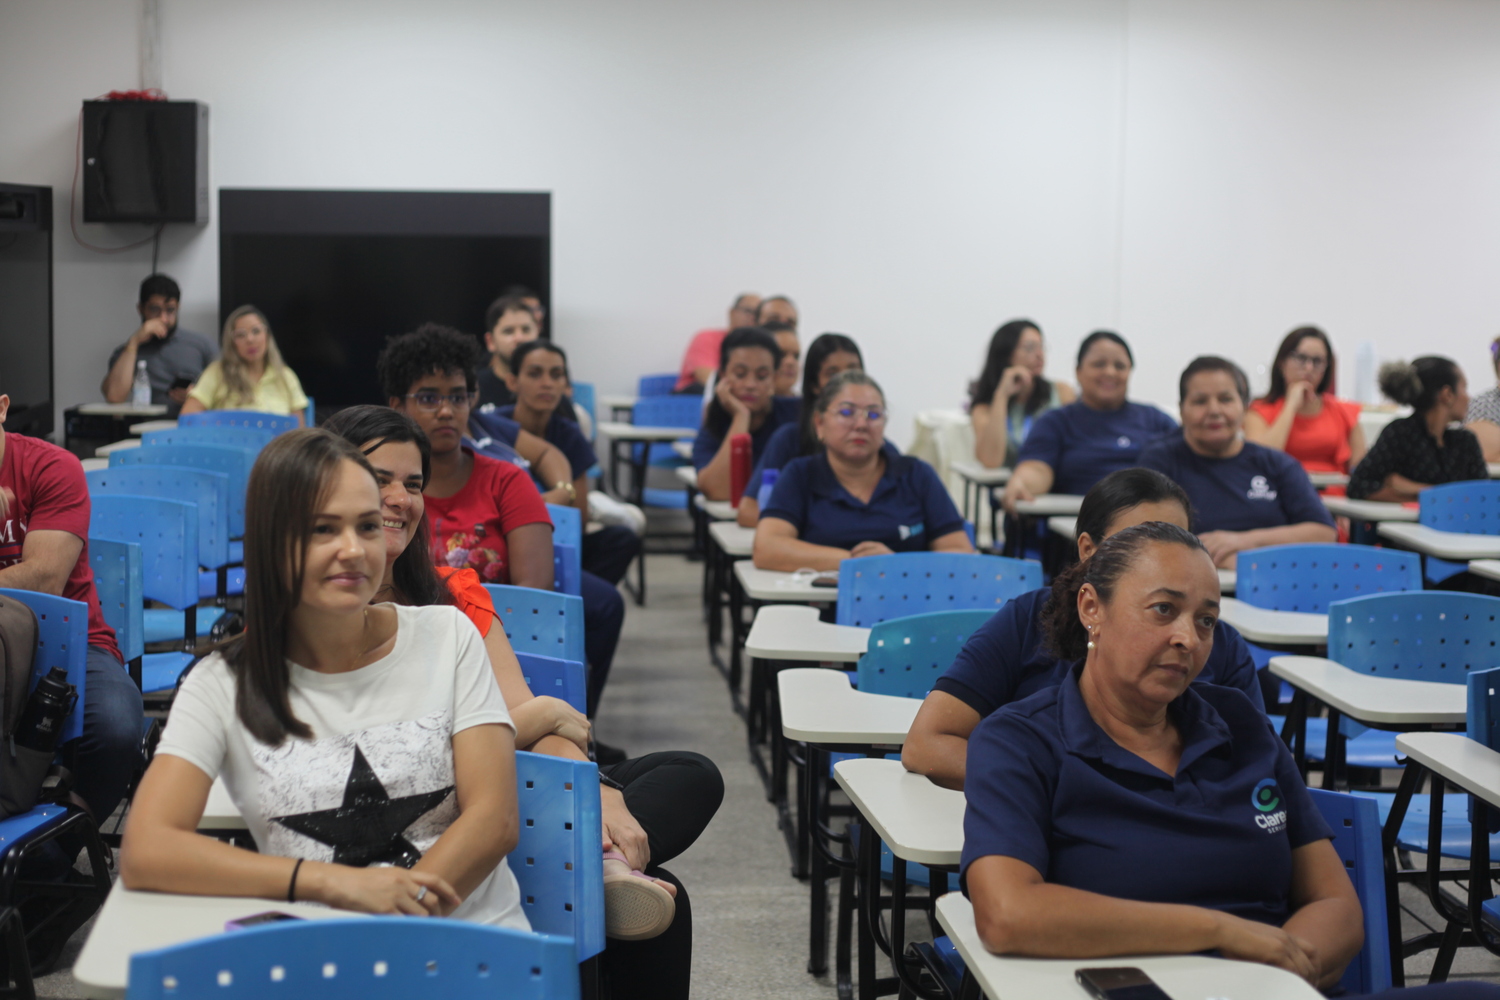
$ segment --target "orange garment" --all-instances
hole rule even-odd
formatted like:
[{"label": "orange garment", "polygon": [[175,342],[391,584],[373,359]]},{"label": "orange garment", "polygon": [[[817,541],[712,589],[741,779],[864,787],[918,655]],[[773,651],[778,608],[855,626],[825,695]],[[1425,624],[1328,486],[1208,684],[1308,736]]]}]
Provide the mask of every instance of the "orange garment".
[{"label": "orange garment", "polygon": [[[1322,395],[1323,407],[1316,416],[1296,415],[1283,450],[1301,463],[1307,471],[1348,473],[1351,454],[1349,439],[1362,411],[1359,403],[1339,399],[1329,392]],[[1285,397],[1272,403],[1257,399],[1251,403],[1251,409],[1272,425],[1283,411]]]},{"label": "orange garment", "polygon": [[482,635],[486,637],[496,618],[496,612],[491,598],[474,569],[470,568],[455,569],[449,566],[436,566],[436,571],[453,596],[455,604],[476,626]]}]

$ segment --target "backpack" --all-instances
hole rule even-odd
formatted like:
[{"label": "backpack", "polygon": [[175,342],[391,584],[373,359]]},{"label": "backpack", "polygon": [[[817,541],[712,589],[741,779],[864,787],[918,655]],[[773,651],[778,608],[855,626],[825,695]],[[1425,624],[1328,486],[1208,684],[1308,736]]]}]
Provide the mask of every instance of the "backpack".
[{"label": "backpack", "polygon": [[16,746],[11,740],[28,699],[38,637],[37,619],[31,608],[20,601],[0,594],[0,820],[26,812],[35,804],[53,759],[53,754]]}]

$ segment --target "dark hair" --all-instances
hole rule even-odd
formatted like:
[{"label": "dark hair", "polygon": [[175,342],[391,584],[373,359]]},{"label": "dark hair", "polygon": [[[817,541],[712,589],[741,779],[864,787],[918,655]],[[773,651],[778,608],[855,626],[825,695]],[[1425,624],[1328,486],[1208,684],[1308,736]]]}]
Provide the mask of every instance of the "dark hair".
[{"label": "dark hair", "polygon": [[260,452],[249,478],[245,502],[245,631],[220,648],[236,682],[236,712],[243,725],[257,740],[276,747],[290,735],[310,740],[313,731],[292,712],[289,696],[290,675],[285,654],[291,613],[299,603],[303,584],[307,543],[318,512],[341,462],[352,461],[375,478],[368,461],[348,441],[322,428],[304,428],[281,434]]},{"label": "dark hair", "polygon": [[493,330],[507,312],[518,311],[526,313],[535,322],[536,318],[530,307],[525,303],[523,294],[517,294],[512,290],[493,301],[486,309],[484,331],[487,333]]},{"label": "dark hair", "polygon": [[151,297],[159,295],[168,300],[181,300],[180,287],[176,281],[165,274],[159,273],[153,273],[143,280],[139,289],[138,304],[143,305],[148,303]]},{"label": "dark hair", "polygon": [[522,362],[530,353],[543,350],[556,354],[562,359],[566,378],[571,378],[567,371],[568,365],[567,355],[563,349],[549,341],[539,339],[525,342],[516,347],[509,363],[509,367],[512,372],[519,375]]},{"label": "dark hair", "polygon": [[1325,332],[1316,326],[1307,325],[1293,329],[1281,341],[1271,368],[1269,390],[1262,399],[1268,403],[1273,403],[1285,397],[1287,387],[1282,368],[1285,361],[1296,349],[1302,340],[1310,337],[1321,340],[1328,354],[1328,363],[1315,391],[1320,395],[1329,392],[1336,383],[1335,358],[1331,343]]},{"label": "dark hair", "polygon": [[742,304],[746,298],[753,297],[759,298],[756,292],[743,292],[732,302],[731,310],[735,309],[742,308]]},{"label": "dark hair", "polygon": [[1133,354],[1128,344],[1118,333],[1107,330],[1097,330],[1087,335],[1080,345],[1077,355],[1076,367],[1081,367],[1085,357],[1092,346],[1100,340],[1106,340],[1118,344],[1125,352],[1132,367],[1134,366]]},{"label": "dark hair", "polygon": [[[1000,326],[992,336],[982,374],[971,389],[971,404],[989,405],[1005,370],[1012,365],[1013,356],[1026,330],[1034,330],[1041,336],[1041,328],[1033,321],[1023,318],[1009,321]],[[1042,409],[1051,400],[1052,386],[1050,381],[1040,375],[1033,379],[1031,392],[1026,401],[1024,412],[1030,414]]]},{"label": "dark hair", "polygon": [[765,330],[773,335],[782,332],[790,332],[796,335],[796,328],[793,324],[778,320],[772,320],[764,323],[760,324],[760,328]]},{"label": "dark hair", "polygon": [[[367,456],[387,443],[412,443],[418,448],[421,459],[423,488],[430,478],[431,456],[430,442],[418,425],[409,416],[388,407],[372,405],[359,405],[341,409],[323,425],[325,429],[345,439]],[[430,550],[430,533],[425,510],[407,546],[392,566],[392,581],[400,595],[413,605],[453,604],[452,594],[436,572]]]},{"label": "dark hair", "polygon": [[1076,521],[1075,534],[1078,538],[1087,534],[1096,546],[1106,537],[1110,525],[1119,514],[1145,503],[1177,502],[1189,516],[1190,524],[1193,511],[1189,497],[1177,483],[1158,471],[1137,467],[1115,471],[1103,478],[1089,490],[1081,504]]},{"label": "dark hair", "polygon": [[430,322],[422,325],[415,331],[390,338],[378,357],[376,364],[378,378],[387,399],[405,397],[417,381],[431,374],[447,375],[461,373],[465,376],[467,389],[472,393],[477,387],[476,368],[483,362],[483,352],[473,338],[453,328]]},{"label": "dark hair", "polygon": [[[741,327],[729,332],[721,343],[717,380],[723,380],[732,351],[743,348],[761,348],[771,353],[773,373],[779,366],[784,354],[772,335],[762,327]],[[709,402],[704,419],[705,426],[716,436],[722,438],[731,423],[731,417],[715,395]]]},{"label": "dark hair", "polygon": [[1410,362],[1392,362],[1382,365],[1379,372],[1379,385],[1383,393],[1398,403],[1412,406],[1417,414],[1424,414],[1434,407],[1438,393],[1444,388],[1456,388],[1461,372],[1456,363],[1446,357],[1436,356],[1422,356]]},{"label": "dark hair", "polygon": [[1176,544],[1206,552],[1198,538],[1188,531],[1166,522],[1151,521],[1125,529],[1105,539],[1088,560],[1070,567],[1054,579],[1051,593],[1043,613],[1043,625],[1048,651],[1062,660],[1080,660],[1087,654],[1088,632],[1078,618],[1077,595],[1085,583],[1092,585],[1103,602],[1111,601],[1115,585],[1145,546],[1152,542]]},{"label": "dark hair", "polygon": [[1243,403],[1249,405],[1250,393],[1247,377],[1240,367],[1228,359],[1214,355],[1204,355],[1193,359],[1183,371],[1179,380],[1179,405],[1186,400],[1188,385],[1193,376],[1209,372],[1221,372],[1229,374]]},{"label": "dark hair", "polygon": [[537,298],[540,302],[540,296],[528,286],[517,283],[506,287],[501,294],[504,296],[522,298]]},{"label": "dark hair", "polygon": [[872,377],[862,370],[845,370],[833,378],[818,394],[813,404],[815,413],[825,413],[839,393],[848,386],[867,386],[878,392],[884,401],[885,395],[882,388]]},{"label": "dark hair", "polygon": [[757,323],[766,305],[772,302],[783,302],[790,306],[795,312],[797,308],[794,302],[788,296],[781,294],[777,294],[762,299],[756,310]]},{"label": "dark hair", "polygon": [[861,369],[864,364],[862,353],[855,342],[846,335],[831,332],[821,334],[809,345],[804,359],[802,385],[802,402],[799,420],[799,455],[815,454],[820,448],[812,427],[812,418],[816,401],[820,392],[819,379],[821,369],[825,361],[835,353],[851,353],[859,359]]}]

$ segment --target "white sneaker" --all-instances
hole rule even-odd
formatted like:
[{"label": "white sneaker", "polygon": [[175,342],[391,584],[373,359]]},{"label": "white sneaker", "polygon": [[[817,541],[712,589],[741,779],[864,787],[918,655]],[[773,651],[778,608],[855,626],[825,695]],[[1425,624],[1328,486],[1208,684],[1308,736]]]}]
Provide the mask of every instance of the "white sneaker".
[{"label": "white sneaker", "polygon": [[646,528],[646,517],[641,508],[633,504],[620,501],[599,490],[589,490],[589,519],[605,525],[623,525],[628,527],[638,536],[643,536]]}]

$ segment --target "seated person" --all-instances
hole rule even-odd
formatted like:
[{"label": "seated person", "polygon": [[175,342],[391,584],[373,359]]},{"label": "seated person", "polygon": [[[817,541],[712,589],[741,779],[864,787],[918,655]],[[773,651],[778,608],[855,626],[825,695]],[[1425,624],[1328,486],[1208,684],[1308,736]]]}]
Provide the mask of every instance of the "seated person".
[{"label": "seated person", "polygon": [[775,395],[779,398],[796,397],[801,351],[799,338],[795,327],[783,321],[769,321],[764,328],[773,335],[782,352],[782,358],[775,377]]},{"label": "seated person", "polygon": [[181,412],[187,414],[213,410],[236,409],[295,416],[299,426],[305,425],[308,400],[294,371],[284,364],[266,318],[255,306],[246,305],[233,310],[225,321],[220,358],[209,364],[191,390]]},{"label": "seated person", "polygon": [[1240,551],[1275,545],[1301,543],[1333,543],[1338,539],[1333,519],[1313,487],[1303,467],[1289,454],[1244,440],[1242,429],[1249,388],[1244,372],[1232,362],[1218,356],[1202,356],[1189,363],[1179,379],[1182,430],[1145,446],[1139,457],[1140,466],[1162,472],[1185,489],[1197,514],[1194,529],[1218,567],[1233,569]]},{"label": "seated person", "polygon": [[907,456],[889,457],[884,450],[885,399],[878,385],[861,370],[848,370],[833,378],[816,399],[813,427],[824,451],[792,460],[782,471],[755,532],[753,559],[758,568],[791,572],[803,568],[835,571],[845,559],[899,552],[928,551],[970,553],[974,551],[962,519],[935,471],[926,462]]},{"label": "seated person", "polygon": [[[1045,587],[1014,598],[971,635],[957,657],[924,700],[903,747],[901,760],[908,770],[925,775],[943,787],[963,789],[968,741],[977,724],[1004,706],[1061,683],[1072,665],[1044,647],[1043,624],[1053,591]],[[1192,510],[1187,497],[1178,485],[1156,471],[1134,468],[1109,474],[1087,493],[1076,522],[1078,561],[1086,563],[1104,539],[1145,521],[1163,521],[1187,530]],[[1215,624],[1214,641],[1206,666],[1195,683],[1228,685],[1239,689],[1259,708],[1263,703],[1256,667],[1246,643],[1233,627],[1221,621]]]},{"label": "seated person", "polygon": [[[590,490],[588,472],[599,463],[592,445],[583,435],[577,423],[562,416],[560,410],[570,379],[565,351],[548,341],[537,340],[519,345],[511,357],[512,387],[518,399],[514,405],[497,408],[498,415],[515,420],[523,430],[555,447],[569,461],[569,504],[579,510],[584,523],[588,522]],[[611,525],[584,532],[581,559],[583,569],[614,585],[620,582],[633,559],[641,553],[642,540],[632,529],[623,525]],[[547,487],[533,472],[539,488]]]},{"label": "seated person", "polygon": [[763,327],[769,324],[778,322],[787,324],[794,332],[798,327],[799,313],[797,308],[790,298],[785,295],[778,294],[763,299],[756,309],[754,325]]},{"label": "seated person", "polygon": [[[370,464],[349,443],[323,430],[303,429],[280,436],[261,451],[245,496],[247,592],[264,598],[246,602],[247,631],[194,666],[176,696],[165,732],[133,802],[122,845],[121,880],[129,889],[323,903],[341,910],[451,917],[529,930],[515,879],[505,860],[518,836],[513,724],[473,624],[454,607],[371,604],[384,574],[385,548],[380,493]],[[245,850],[196,832],[213,780],[221,775],[259,850]]]},{"label": "seated person", "polygon": [[[480,455],[461,443],[474,391],[473,341],[457,330],[426,323],[416,331],[391,339],[377,360],[377,372],[391,407],[411,417],[427,436],[432,448],[432,474],[424,493],[433,532],[433,557],[439,565],[474,568],[483,582],[553,590],[554,576],[551,520],[534,484],[520,467]],[[589,574],[583,574],[581,592],[585,613],[585,644],[589,676],[588,714],[593,717],[609,671],[624,619],[624,602],[616,588]],[[611,762],[620,751],[600,745],[601,762]]]},{"label": "seated person", "polygon": [[1470,430],[1450,425],[1465,418],[1469,404],[1466,377],[1454,362],[1442,356],[1421,356],[1410,363],[1396,362],[1381,366],[1380,387],[1394,401],[1414,407],[1412,415],[1389,422],[1367,454],[1351,474],[1346,494],[1351,498],[1401,503],[1415,501],[1422,489],[1455,481],[1488,479],[1488,471],[1478,439]]},{"label": "seated person", "polygon": [[1270,388],[1265,396],[1252,402],[1245,418],[1245,437],[1252,442],[1287,453],[1301,463],[1307,471],[1347,473],[1363,458],[1367,447],[1360,421],[1361,404],[1335,397],[1335,360],[1328,336],[1318,327],[1308,326],[1292,330],[1282,341],[1272,366]]},{"label": "seated person", "polygon": [[755,325],[755,315],[761,301],[757,294],[748,292],[740,295],[730,307],[727,326],[723,328],[710,328],[699,331],[692,338],[684,354],[680,372],[673,391],[682,394],[702,394],[706,386],[717,370],[722,342],[729,330]]},{"label": "seated person", "polygon": [[[524,295],[506,295],[491,303],[486,312],[484,344],[490,354],[488,364],[478,371],[479,405],[503,406],[513,404],[516,398],[509,382],[511,355],[519,344],[539,339],[541,335],[540,303]],[[565,418],[574,419],[571,397],[566,397],[564,405],[559,408]]]},{"label": "seated person", "polygon": [[801,402],[775,396],[775,378],[781,362],[781,350],[770,333],[757,327],[735,329],[723,340],[714,394],[707,407],[700,431],[694,443],[692,459],[697,473],[698,488],[708,500],[728,500],[730,493],[731,438],[742,433],[751,435],[752,463],[759,458],[776,429],[786,423],[796,424]]},{"label": "seated person", "polygon": [[[1475,434],[1480,443],[1487,463],[1500,462],[1500,385],[1494,385],[1484,390],[1472,398],[1464,419],[1465,427]],[[1497,380],[1500,380],[1500,336],[1488,346]]]},{"label": "seated person", "polygon": [[[817,396],[833,377],[845,370],[863,370],[862,356],[856,343],[843,334],[825,333],[816,338],[809,347],[803,374],[799,421],[781,425],[772,435],[752,472],[746,494],[737,507],[737,523],[745,527],[754,527],[759,520],[761,495],[768,500],[770,494],[765,482],[765,472],[772,471],[772,483],[782,468],[793,458],[816,453],[820,447],[811,425]],[[889,458],[899,457],[900,451],[887,440],[885,447]]]},{"label": "seated person", "polygon": [[970,417],[975,439],[975,457],[986,468],[1015,467],[1019,449],[1035,420],[1045,413],[1075,401],[1075,394],[1071,386],[1044,378],[1046,359],[1042,334],[1038,325],[1027,319],[1016,319],[1001,325],[992,336],[984,369],[971,392]]},{"label": "seated person", "polygon": [[189,388],[218,354],[210,339],[201,334],[178,327],[178,311],[181,294],[177,282],[163,274],[153,274],[144,279],[140,287],[137,311],[142,323],[124,344],[111,354],[107,373],[101,385],[101,391],[108,403],[130,402],[138,363],[144,359],[151,386],[151,403],[169,406],[169,413],[174,416],[187,398]]},{"label": "seated person", "polygon": [[[979,724],[969,742],[961,884],[972,901],[978,934],[992,952],[1015,956],[1099,959],[1115,956],[1216,951],[1223,957],[1271,964],[1294,972],[1320,988],[1334,987],[1363,942],[1363,917],[1355,891],[1289,751],[1258,708],[1237,689],[1191,683],[1204,671],[1218,618],[1221,592],[1211,559],[1195,537],[1176,525],[1148,521],[1105,539],[1090,559],[1059,575],[1045,624],[1048,646],[1072,667],[1058,684],[999,710]],[[1258,810],[1267,787],[1280,807],[1275,813]]]},{"label": "seated person", "polygon": [[[603,955],[604,971],[614,997],[687,997],[691,966],[691,913],[687,893],[673,874],[660,867],[691,845],[711,820],[723,796],[722,778],[712,760],[692,752],[663,752],[601,768],[602,846],[606,852],[605,873],[606,933],[614,940]],[[410,419],[386,407],[359,406],[342,409],[325,426],[358,446],[370,461],[380,484],[386,543],[386,574],[374,600],[416,605],[455,603],[478,629],[515,725],[518,749],[585,761],[590,723],[563,700],[531,693],[489,596],[472,570],[433,569],[421,489],[430,468],[430,449],[424,434]],[[644,884],[631,870],[652,876]]]},{"label": "seated person", "polygon": [[1097,330],[1085,338],[1078,352],[1076,372],[1080,395],[1075,402],[1043,414],[1034,423],[1019,452],[1016,466],[1004,492],[1003,505],[1014,516],[1016,502],[1047,493],[1082,495],[1107,474],[1136,465],[1141,448],[1154,439],[1177,429],[1177,423],[1156,407],[1127,401],[1126,396],[1134,359],[1127,344],[1117,333]]}]

